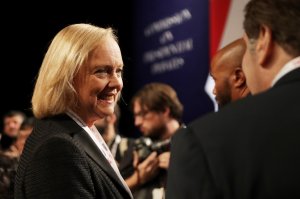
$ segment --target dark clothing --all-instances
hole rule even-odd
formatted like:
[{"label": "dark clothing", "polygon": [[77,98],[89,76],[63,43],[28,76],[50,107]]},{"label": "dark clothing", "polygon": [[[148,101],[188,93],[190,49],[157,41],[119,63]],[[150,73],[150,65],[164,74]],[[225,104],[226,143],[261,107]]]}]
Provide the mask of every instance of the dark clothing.
[{"label": "dark clothing", "polygon": [[2,153],[0,153],[0,198],[3,199],[13,199],[14,195],[14,181],[16,173],[18,162],[18,158],[16,157],[11,157],[6,155]]},{"label": "dark clothing", "polygon": [[14,137],[11,137],[5,134],[5,133],[2,133],[1,137],[0,135],[0,149],[1,151],[5,151],[9,149],[16,140],[18,138]]},{"label": "dark clothing", "polygon": [[27,140],[26,144],[19,163],[15,185],[15,199],[58,198],[82,198],[86,199],[91,198],[100,198],[115,199],[131,198],[127,191],[109,163],[86,132],[74,121],[67,115],[54,116],[56,117],[36,121],[33,131]]},{"label": "dark clothing", "polygon": [[[164,198],[165,192],[167,173],[165,169],[160,169],[160,170],[157,176],[156,176],[150,181],[133,190],[132,192],[135,199],[145,199]],[[141,137],[135,140],[135,150],[136,150],[139,157],[139,162],[140,162],[144,161],[154,150],[159,155],[164,152],[166,152],[170,150],[170,139],[158,140],[152,140],[151,138],[147,137]]]},{"label": "dark clothing", "polygon": [[133,195],[135,199],[153,199],[157,197],[154,197],[155,193],[155,190],[158,190],[164,195],[160,198],[162,199],[164,196],[165,188],[165,184],[167,175],[166,170],[162,169],[161,169],[157,177],[156,177],[152,180],[144,184],[140,187],[135,190],[132,191]]},{"label": "dark clothing", "polygon": [[[131,138],[120,136],[118,133],[116,136],[108,145],[118,164],[120,172],[124,179],[128,178],[129,177],[133,174],[135,169],[133,166],[133,151],[136,150],[136,144],[138,139]],[[153,199],[153,192],[156,188],[157,189],[165,188],[166,176],[166,172],[163,168],[157,177],[156,177],[152,180],[133,190],[132,191],[133,197],[136,199]],[[147,155],[145,158],[149,156],[152,151],[151,149],[150,151],[150,146],[143,145],[144,149],[147,151]],[[143,161],[144,159],[139,160]]]},{"label": "dark clothing", "polygon": [[225,107],[216,113],[212,113],[193,122],[186,128],[179,131],[173,136],[171,147],[171,159],[168,177],[166,199],[203,198],[208,199],[225,198],[235,199],[300,198],[300,193],[299,189],[300,181],[300,84],[300,68],[290,72],[283,77],[268,91],[240,100]]},{"label": "dark clothing", "polygon": [[113,140],[109,143],[108,144],[109,149],[111,150],[114,157],[118,165],[120,172],[124,179],[125,179],[132,175],[134,171],[133,162],[134,138],[124,137],[117,134]]}]

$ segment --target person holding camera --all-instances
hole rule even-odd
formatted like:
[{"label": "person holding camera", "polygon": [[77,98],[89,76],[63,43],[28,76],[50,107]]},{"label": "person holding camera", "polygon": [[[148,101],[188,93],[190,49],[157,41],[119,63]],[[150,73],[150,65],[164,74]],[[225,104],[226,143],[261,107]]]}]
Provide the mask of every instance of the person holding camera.
[{"label": "person holding camera", "polygon": [[135,144],[136,152],[135,154],[138,158],[136,164],[136,168],[140,169],[143,167],[147,166],[149,170],[145,169],[144,170],[153,175],[147,178],[149,180],[139,184],[136,188],[132,190],[135,199],[149,199],[164,198],[165,192],[165,187],[167,174],[167,170],[169,166],[170,153],[169,149],[170,143],[170,139],[175,132],[183,125],[181,120],[183,112],[183,106],[179,99],[175,90],[170,85],[163,83],[154,82],[147,84],[138,91],[133,97],[131,101],[131,108],[134,115],[134,124],[140,130],[143,135],[142,137],[136,140]]},{"label": "person holding camera", "polygon": [[134,139],[123,135],[119,130],[119,123],[121,115],[121,111],[119,106],[120,105],[116,104],[114,109],[114,113],[98,120],[94,124],[103,138],[105,142],[109,148],[117,164],[121,174],[125,180],[133,173],[134,168],[132,167],[133,157],[133,153]]},{"label": "person holding camera", "polygon": [[[136,139],[124,136],[120,134],[118,126],[121,114],[119,106],[116,104],[115,108],[114,113],[101,119],[97,120],[94,124],[108,146],[117,164],[121,174],[129,188],[132,190],[134,190],[146,182],[152,179],[158,173],[159,169],[158,165],[158,161],[156,153],[150,154],[153,151],[165,150],[167,146],[163,147],[160,143],[153,143],[147,139],[148,142],[144,142],[143,143],[144,139]],[[138,148],[138,152],[133,151]]]}]

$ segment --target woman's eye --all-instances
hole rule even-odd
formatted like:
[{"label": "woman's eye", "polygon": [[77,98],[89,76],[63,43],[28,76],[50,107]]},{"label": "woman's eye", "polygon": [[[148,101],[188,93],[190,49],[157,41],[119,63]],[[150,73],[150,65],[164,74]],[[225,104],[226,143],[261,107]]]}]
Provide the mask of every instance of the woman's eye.
[{"label": "woman's eye", "polygon": [[100,68],[96,70],[94,74],[97,76],[102,76],[115,75],[119,77],[122,77],[123,73],[123,68],[115,68],[115,69],[111,67],[109,68],[110,67],[106,67],[104,68]]},{"label": "woman's eye", "polygon": [[117,69],[116,72],[118,76],[122,77],[123,75],[123,69]]},{"label": "woman's eye", "polygon": [[97,73],[107,73],[107,70],[98,70]]},{"label": "woman's eye", "polygon": [[108,73],[109,71],[106,69],[99,69],[95,71],[96,76],[97,74],[100,75],[104,75]]}]

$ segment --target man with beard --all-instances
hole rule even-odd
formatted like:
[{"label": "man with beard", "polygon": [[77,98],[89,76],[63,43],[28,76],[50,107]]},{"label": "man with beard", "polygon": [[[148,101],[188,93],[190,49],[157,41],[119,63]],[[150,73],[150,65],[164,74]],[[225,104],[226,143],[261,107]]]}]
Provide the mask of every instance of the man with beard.
[{"label": "man with beard", "polygon": [[[144,136],[150,138],[154,142],[159,142],[168,141],[171,137],[182,125],[181,119],[183,111],[183,106],[179,99],[175,90],[169,85],[162,83],[149,83],[139,90],[132,98],[131,105],[134,116],[134,123]],[[166,181],[166,171],[169,166],[170,151],[160,153],[152,152],[150,156],[156,156],[156,160],[153,160],[153,164],[151,170],[153,174],[153,179],[141,185],[135,190],[133,190],[134,198],[138,199],[143,198],[143,199],[164,198],[164,189]],[[156,173],[157,167],[155,167],[155,161],[157,161],[157,165],[160,171]]]},{"label": "man with beard", "polygon": [[246,79],[242,69],[242,61],[246,48],[245,42],[241,37],[221,49],[215,54],[212,60],[210,68],[210,73],[215,82],[215,85],[213,91],[217,103],[220,109],[226,105],[231,102],[242,98],[250,94],[250,92],[246,84]]}]

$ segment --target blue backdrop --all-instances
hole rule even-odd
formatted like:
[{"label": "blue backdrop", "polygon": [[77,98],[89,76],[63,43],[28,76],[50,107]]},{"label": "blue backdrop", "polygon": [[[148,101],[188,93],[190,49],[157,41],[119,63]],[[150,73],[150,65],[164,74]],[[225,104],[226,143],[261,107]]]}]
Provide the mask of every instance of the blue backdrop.
[{"label": "blue backdrop", "polygon": [[199,116],[214,110],[213,103],[205,91],[204,88],[209,70],[209,9],[208,0],[203,0],[199,1],[193,0],[155,0],[147,1],[135,0],[134,28],[133,65],[132,84],[134,92],[147,83],[156,81],[170,84],[177,92],[180,99],[184,105],[184,113],[183,120],[187,123]]}]

